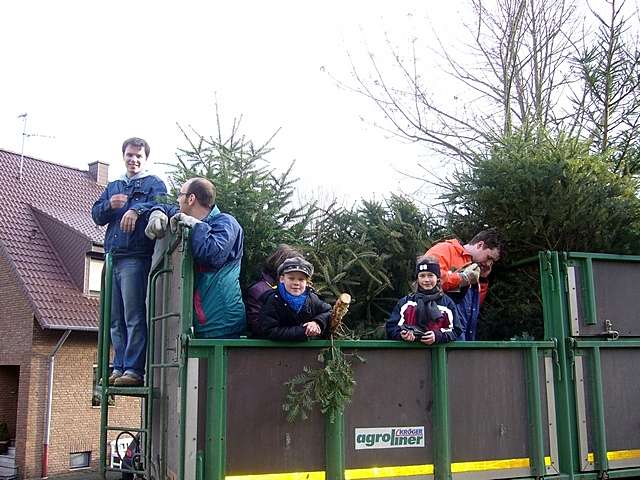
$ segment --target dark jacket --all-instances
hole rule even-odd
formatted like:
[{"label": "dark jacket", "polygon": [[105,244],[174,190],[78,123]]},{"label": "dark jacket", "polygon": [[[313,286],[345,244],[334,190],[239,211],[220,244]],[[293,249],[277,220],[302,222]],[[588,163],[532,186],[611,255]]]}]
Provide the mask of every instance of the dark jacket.
[{"label": "dark jacket", "polygon": [[462,331],[458,339],[464,341],[472,341],[476,339],[477,328],[480,309],[480,298],[481,294],[479,288],[475,285],[462,289],[460,293],[455,293],[448,294],[457,305],[460,318],[460,323]]},{"label": "dark jacket", "polygon": [[456,340],[462,331],[459,319],[458,309],[455,303],[445,294],[436,301],[438,308],[442,313],[439,319],[435,321],[428,322],[426,318],[417,318],[417,314],[415,295],[413,294],[401,298],[396,305],[385,325],[386,329],[387,339],[402,340],[400,333],[402,330],[401,325],[414,326],[425,332],[429,331],[433,331],[435,335],[435,343],[444,343]]},{"label": "dark jacket", "polygon": [[305,329],[302,325],[313,320],[319,324],[323,333],[326,331],[331,312],[331,306],[321,300],[315,292],[307,287],[308,297],[302,309],[297,313],[286,304],[276,289],[266,294],[264,305],[261,310],[259,319],[258,330],[260,337],[275,340],[284,340],[291,341],[306,340]]},{"label": "dark jacket", "polygon": [[[92,208],[92,218],[97,225],[108,225],[104,242],[105,251],[116,257],[137,257],[152,256],[154,248],[155,241],[147,238],[144,232],[147,225],[148,213],[157,202],[162,202],[167,192],[164,182],[156,176],[142,173],[137,175],[131,179],[124,177],[109,183],[100,197],[94,204]],[[133,232],[126,233],[121,230],[120,223],[123,215],[130,209],[134,209],[139,216]],[[129,198],[124,207],[117,209],[112,209],[110,205],[110,198],[116,194],[126,194]]]},{"label": "dark jacket", "polygon": [[262,272],[261,279],[251,285],[246,292],[245,301],[247,321],[250,332],[255,336],[259,335],[258,326],[260,312],[265,301],[267,293],[272,291],[277,284],[271,276],[264,272]]}]

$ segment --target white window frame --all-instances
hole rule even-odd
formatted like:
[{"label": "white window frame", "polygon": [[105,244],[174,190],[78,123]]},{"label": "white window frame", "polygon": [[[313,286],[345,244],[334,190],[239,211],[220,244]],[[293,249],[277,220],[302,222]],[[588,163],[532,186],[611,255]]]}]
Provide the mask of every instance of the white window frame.
[{"label": "white window frame", "polygon": [[[81,452],[73,452],[69,454],[69,470],[78,470],[83,469],[90,468],[91,460],[91,451],[85,451]],[[84,457],[85,461],[80,465],[73,466],[74,459],[79,459]]]},{"label": "white window frame", "polygon": [[[94,254],[87,254],[85,258],[84,292],[86,296],[96,297],[100,295],[100,289],[96,290],[91,290],[91,287],[95,285],[96,279],[98,282],[98,286],[100,286],[102,269],[100,269],[100,273],[95,272],[99,262],[104,268],[104,258]],[[92,279],[94,284],[92,285]]]}]

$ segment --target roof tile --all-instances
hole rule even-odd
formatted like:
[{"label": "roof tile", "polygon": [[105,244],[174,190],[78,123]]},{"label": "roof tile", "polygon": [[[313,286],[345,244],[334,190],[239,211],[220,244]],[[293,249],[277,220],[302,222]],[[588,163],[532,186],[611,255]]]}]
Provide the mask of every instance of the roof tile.
[{"label": "roof tile", "polygon": [[86,296],[76,287],[34,216],[33,208],[57,220],[95,243],[101,243],[105,230],[94,225],[90,215],[91,206],[104,189],[89,177],[88,172],[24,156],[22,179],[19,179],[21,155],[0,149],[0,232],[0,243],[15,267],[34,310],[36,317],[43,328],[65,328],[81,330],[95,330],[98,324],[98,299]]}]

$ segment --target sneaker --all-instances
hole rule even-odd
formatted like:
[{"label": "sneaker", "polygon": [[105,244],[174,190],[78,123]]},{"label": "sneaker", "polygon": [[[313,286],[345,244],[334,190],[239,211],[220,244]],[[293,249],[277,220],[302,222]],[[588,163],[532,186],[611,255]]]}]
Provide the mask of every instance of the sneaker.
[{"label": "sneaker", "polygon": [[118,371],[119,370],[114,370],[108,379],[108,383],[110,386],[114,385],[115,380],[122,376],[123,375],[122,372]]},{"label": "sneaker", "polygon": [[125,373],[125,374],[116,378],[113,385],[117,387],[133,387],[142,386],[144,382],[143,383],[143,378],[137,376],[137,375],[129,373]]}]

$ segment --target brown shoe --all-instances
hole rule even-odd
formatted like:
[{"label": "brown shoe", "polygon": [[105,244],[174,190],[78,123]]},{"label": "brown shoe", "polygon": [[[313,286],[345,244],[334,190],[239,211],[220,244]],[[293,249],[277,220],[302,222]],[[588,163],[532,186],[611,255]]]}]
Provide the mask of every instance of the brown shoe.
[{"label": "brown shoe", "polygon": [[143,378],[138,377],[130,374],[126,372],[125,374],[115,379],[113,385],[117,387],[133,387],[142,386],[144,382],[143,383]]},{"label": "brown shoe", "polygon": [[110,386],[114,385],[115,380],[122,376],[123,374],[119,371],[116,370],[112,372],[108,379],[108,383]]}]

